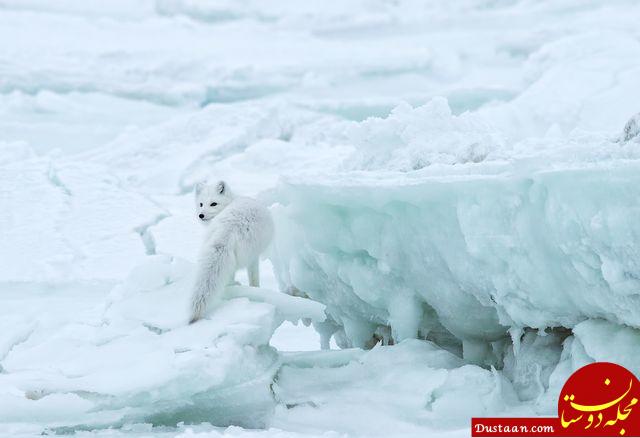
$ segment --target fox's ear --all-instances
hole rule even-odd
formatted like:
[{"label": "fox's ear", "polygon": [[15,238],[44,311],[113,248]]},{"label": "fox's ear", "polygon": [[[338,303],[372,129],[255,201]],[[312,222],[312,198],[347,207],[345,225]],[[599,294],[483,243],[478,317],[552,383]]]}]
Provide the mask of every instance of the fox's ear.
[{"label": "fox's ear", "polygon": [[227,190],[227,184],[223,181],[219,181],[216,186],[216,188],[219,194],[225,194],[225,193]]},{"label": "fox's ear", "polygon": [[206,186],[207,185],[206,181],[204,181],[196,183],[195,188],[195,192],[196,196],[199,195]]}]

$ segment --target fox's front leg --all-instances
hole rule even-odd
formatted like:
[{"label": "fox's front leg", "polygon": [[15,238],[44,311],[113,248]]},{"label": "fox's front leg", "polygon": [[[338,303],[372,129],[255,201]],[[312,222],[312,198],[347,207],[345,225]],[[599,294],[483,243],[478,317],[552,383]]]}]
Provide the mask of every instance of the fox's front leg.
[{"label": "fox's front leg", "polygon": [[256,260],[248,265],[247,270],[248,277],[249,281],[249,285],[252,287],[259,287],[260,283],[259,278],[259,260]]},{"label": "fox's front leg", "polygon": [[230,280],[228,284],[228,286],[240,286],[241,284],[240,282],[235,279],[235,273],[234,273]]}]

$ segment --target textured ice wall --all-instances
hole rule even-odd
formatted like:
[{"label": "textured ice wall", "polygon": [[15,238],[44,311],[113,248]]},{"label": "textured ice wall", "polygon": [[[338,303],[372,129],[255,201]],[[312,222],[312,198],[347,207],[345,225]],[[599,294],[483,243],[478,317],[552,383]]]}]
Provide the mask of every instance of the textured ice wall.
[{"label": "textured ice wall", "polygon": [[[637,136],[606,138],[595,135],[563,140],[539,139],[517,143],[508,148],[503,143],[486,143],[486,156],[477,163],[465,158],[466,145],[478,144],[475,135],[448,136],[446,130],[419,132],[414,114],[399,120],[397,111],[387,119],[374,119],[358,125],[368,137],[380,140],[387,157],[386,171],[382,161],[365,160],[376,155],[375,142],[356,143],[355,160],[344,166],[362,166],[367,171],[351,171],[282,182],[275,197],[281,203],[273,210],[279,230],[273,258],[283,288],[297,295],[306,295],[327,305],[331,321],[317,326],[326,338],[334,333],[340,346],[370,347],[376,340],[395,341],[417,337],[429,339],[472,362],[503,368],[523,400],[539,399],[543,410],[551,407],[551,394],[542,395],[550,384],[555,392],[576,366],[595,360],[614,360],[636,369],[638,364],[630,358],[640,353],[631,341],[616,349],[608,345],[608,336],[637,339],[640,326],[640,170]],[[398,172],[397,162],[406,162],[413,152],[436,158],[422,170]],[[442,137],[451,139],[449,152],[439,148]],[[448,129],[464,133],[456,120]]]},{"label": "textured ice wall", "polygon": [[421,312],[407,312],[422,306],[427,315],[433,308],[439,321],[457,337],[492,341],[502,336],[509,327],[572,327],[586,318],[602,318],[640,328],[640,221],[640,164],[627,163],[600,167],[533,172],[517,176],[505,174],[415,179],[395,185],[370,185],[353,181],[341,185],[284,184],[279,191],[283,206],[275,211],[280,225],[291,233],[281,233],[277,248],[281,276],[290,285],[327,304],[337,320],[352,319],[391,326],[397,339],[415,336],[423,323],[432,320]]}]

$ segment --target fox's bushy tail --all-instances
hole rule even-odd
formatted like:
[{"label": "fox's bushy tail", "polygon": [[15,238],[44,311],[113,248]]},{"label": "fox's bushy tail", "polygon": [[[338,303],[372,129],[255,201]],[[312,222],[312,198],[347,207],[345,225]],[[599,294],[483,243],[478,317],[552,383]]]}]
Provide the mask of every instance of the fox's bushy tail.
[{"label": "fox's bushy tail", "polygon": [[191,313],[190,324],[195,322],[203,317],[207,309],[208,304],[212,297],[216,297],[220,295],[223,289],[229,282],[234,273],[234,266],[235,264],[234,255],[229,246],[229,241],[214,244],[207,253],[202,253],[198,265],[198,270],[191,303]]}]

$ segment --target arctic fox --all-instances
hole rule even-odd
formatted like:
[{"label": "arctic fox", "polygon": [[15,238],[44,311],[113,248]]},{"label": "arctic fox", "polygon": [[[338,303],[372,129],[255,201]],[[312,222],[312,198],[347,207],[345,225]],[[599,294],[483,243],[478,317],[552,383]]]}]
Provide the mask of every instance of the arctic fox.
[{"label": "arctic fox", "polygon": [[199,219],[207,228],[204,242],[201,248],[191,304],[191,324],[204,316],[209,299],[218,297],[224,287],[234,280],[235,272],[242,268],[247,268],[250,286],[259,286],[259,257],[269,244],[273,236],[274,226],[269,210],[254,199],[246,197],[237,197],[232,194],[225,182],[221,181],[213,185],[202,183],[197,184],[195,191],[196,213]]}]

